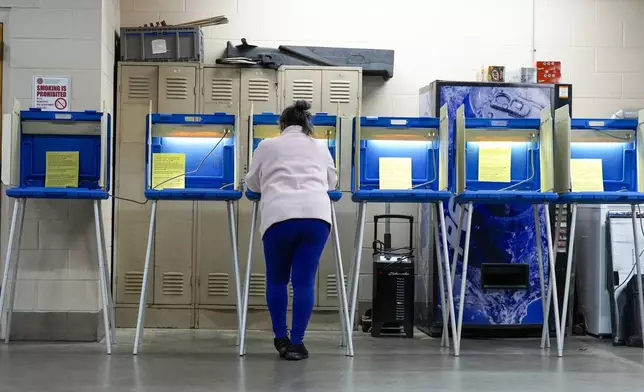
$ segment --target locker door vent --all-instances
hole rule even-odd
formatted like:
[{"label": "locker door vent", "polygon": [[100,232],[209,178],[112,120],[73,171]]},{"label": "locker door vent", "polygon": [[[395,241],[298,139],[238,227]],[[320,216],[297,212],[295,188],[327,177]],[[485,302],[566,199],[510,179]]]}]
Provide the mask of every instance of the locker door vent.
[{"label": "locker door vent", "polygon": [[165,272],[163,275],[162,290],[164,295],[179,296],[184,295],[184,274],[180,272]]},{"label": "locker door vent", "polygon": [[211,82],[211,100],[215,102],[231,102],[233,98],[233,80],[229,78],[213,78]]},{"label": "locker door vent", "polygon": [[227,273],[208,273],[208,296],[228,296],[229,292],[229,278]]},{"label": "locker door vent", "polygon": [[250,101],[269,101],[270,91],[269,84],[270,86],[269,80],[261,78],[255,78],[253,79],[249,79],[248,88],[248,96]]},{"label": "locker door vent", "polygon": [[[337,298],[338,296],[338,286],[335,274],[332,274],[327,276],[326,286],[326,290],[327,298]],[[347,278],[345,275],[344,279],[345,283],[345,288],[347,284]]]},{"label": "locker door vent", "polygon": [[130,271],[125,273],[125,295],[140,295],[141,293],[143,281],[143,272],[135,271]]},{"label": "locker door vent", "polygon": [[313,80],[301,79],[293,80],[292,86],[293,90],[293,100],[295,101],[300,100],[304,100],[309,102],[313,102],[314,90],[314,85]]},{"label": "locker door vent", "polygon": [[166,99],[188,99],[188,78],[179,76],[174,76],[166,78]]},{"label": "locker door vent", "polygon": [[330,93],[329,95],[331,103],[350,103],[351,99],[351,81],[347,80],[331,80],[329,85]]},{"label": "locker door vent", "polygon": [[150,78],[146,76],[139,76],[133,75],[129,77],[128,84],[128,98],[133,99],[149,99],[151,94],[150,91]]},{"label": "locker door vent", "polygon": [[250,296],[261,297],[265,296],[266,284],[266,279],[265,274],[251,273],[251,277],[250,281],[249,292]]}]

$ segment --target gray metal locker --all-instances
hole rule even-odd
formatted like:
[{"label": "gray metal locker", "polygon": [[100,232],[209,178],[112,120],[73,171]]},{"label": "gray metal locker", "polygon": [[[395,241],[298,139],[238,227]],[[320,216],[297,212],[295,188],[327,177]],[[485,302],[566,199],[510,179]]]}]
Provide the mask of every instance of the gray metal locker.
[{"label": "gray metal locker", "polygon": [[240,139],[240,164],[242,171],[239,178],[244,178],[247,169],[246,165],[248,162],[249,151],[248,134],[248,118],[252,111],[256,115],[264,112],[277,113],[279,108],[277,71],[268,69],[249,68],[241,70],[241,99],[240,108],[242,122],[240,121],[241,128]]},{"label": "gray metal locker", "polygon": [[[279,70],[280,90],[280,111],[300,98],[312,103],[312,113],[323,112],[341,116],[341,143],[339,151],[340,189],[347,191],[351,189],[350,183],[352,130],[353,118],[358,114],[361,103],[362,75],[362,68],[341,67],[281,66]],[[320,260],[317,281],[317,298],[316,305],[320,307],[338,307],[337,284],[331,241],[329,241]],[[340,202],[336,203],[336,210],[345,274],[348,274],[351,261],[356,220],[356,206],[350,199],[350,195],[346,194]]]},{"label": "gray metal locker", "polygon": [[[154,305],[193,305],[194,273],[194,245],[195,203],[191,201],[158,201],[154,247],[154,264],[155,268],[154,291]],[[197,92],[197,65],[159,65],[159,84],[158,113],[196,113]]]},{"label": "gray metal locker", "polygon": [[[150,101],[152,101],[152,112],[173,113],[194,113],[196,108],[197,65],[166,63],[159,64],[141,63],[120,63],[119,68],[119,83],[117,144],[115,162],[116,168],[115,195],[144,202],[145,154],[145,139],[146,117],[150,110]],[[155,234],[154,250],[155,258],[153,278],[148,289],[153,290],[148,302],[159,304],[190,304],[192,300],[193,207],[191,202],[182,205],[160,202],[157,217],[157,230]],[[141,205],[117,199],[115,230],[117,304],[136,304],[139,300],[150,214],[150,204]],[[172,245],[168,244],[167,238],[172,238]]]},{"label": "gray metal locker", "polygon": [[[265,112],[278,113],[278,93],[277,72],[273,70],[250,68],[252,69],[242,69],[241,80],[241,103],[242,123],[240,138],[242,142],[240,163],[247,163],[249,151],[248,128],[248,118],[251,112],[257,114]],[[265,291],[266,281],[262,241],[258,230],[256,229],[253,246],[253,255],[249,299],[249,305],[265,305]],[[247,259],[247,252],[249,248],[250,225],[252,204],[243,197],[238,204],[238,231],[240,255],[242,262],[241,271],[244,272]],[[240,177],[244,178],[247,168],[244,164]]]},{"label": "gray metal locker", "polygon": [[[231,241],[228,226],[228,219],[226,202],[201,201],[196,203],[196,256],[197,296],[195,301],[197,305],[236,305],[235,286],[232,261]],[[228,67],[204,66],[202,70],[201,107],[200,113],[224,112],[230,114],[238,115],[241,91],[241,69]],[[245,254],[244,248],[239,247],[240,256]]]},{"label": "gray metal locker", "polygon": [[334,113],[347,116],[355,116],[360,106],[362,91],[362,70],[359,68],[326,68],[322,70],[322,103],[321,112]]},{"label": "gray metal locker", "polygon": [[[358,68],[331,68],[327,67],[322,70],[322,112],[335,113],[341,116],[341,137],[340,154],[338,168],[340,175],[339,182],[341,191],[351,191],[351,169],[353,118],[358,115],[361,104],[362,84],[362,70]],[[336,211],[342,256],[346,281],[352,259],[354,234],[356,229],[356,204],[352,202],[349,193],[345,193],[343,199],[336,203]],[[321,260],[318,275],[318,307],[336,307],[338,303],[337,292],[337,283],[331,241],[329,241]]]},{"label": "gray metal locker", "polygon": [[[119,64],[118,93],[118,120],[116,136],[118,147],[115,152],[115,184],[114,191],[116,196],[135,200],[144,201],[143,182],[145,167],[144,161],[146,116],[150,109],[150,101],[152,101],[152,110],[156,112],[158,93],[158,67],[154,65],[141,65]],[[141,205],[116,199],[115,204],[115,266],[116,304],[133,304],[138,303],[141,292],[144,260],[150,210],[149,205]],[[150,302],[154,299],[150,294]]]},{"label": "gray metal locker", "polygon": [[196,107],[197,70],[196,66],[190,65],[159,65],[159,80],[158,113],[195,113]]},{"label": "gray metal locker", "polygon": [[224,112],[230,114],[236,114],[239,110],[241,87],[241,69],[237,68],[204,66],[202,73],[202,82],[201,113],[207,113]]},{"label": "gray metal locker", "polygon": [[322,70],[315,67],[280,67],[280,78],[282,94],[283,98],[280,107],[281,110],[291,105],[298,100],[304,100],[311,103],[311,113],[322,112]]}]

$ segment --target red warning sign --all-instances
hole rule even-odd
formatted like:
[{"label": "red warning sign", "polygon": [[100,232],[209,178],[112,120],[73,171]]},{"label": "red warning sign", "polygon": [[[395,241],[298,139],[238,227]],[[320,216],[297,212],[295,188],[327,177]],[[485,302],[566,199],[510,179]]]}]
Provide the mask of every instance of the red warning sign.
[{"label": "red warning sign", "polygon": [[69,111],[69,101],[71,94],[70,81],[70,77],[58,76],[34,76],[33,107],[48,111]]}]

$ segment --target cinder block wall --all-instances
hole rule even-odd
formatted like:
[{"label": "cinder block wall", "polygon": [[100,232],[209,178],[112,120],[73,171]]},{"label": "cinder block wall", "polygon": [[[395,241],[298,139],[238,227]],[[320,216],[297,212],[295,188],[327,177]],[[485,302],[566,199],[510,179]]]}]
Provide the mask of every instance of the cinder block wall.
[{"label": "cinder block wall", "polygon": [[[513,67],[531,65],[533,57],[537,60],[561,60],[563,64],[563,80],[574,84],[574,115],[580,117],[598,117],[609,116],[621,108],[644,108],[644,102],[644,0],[419,0],[403,0],[395,2],[366,0],[330,0],[308,4],[287,0],[268,1],[256,0],[121,0],[121,26],[137,26],[166,19],[169,24],[223,14],[230,19],[230,24],[205,28],[205,62],[212,63],[221,56],[228,40],[238,44],[243,36],[253,45],[275,47],[283,44],[349,47],[383,48],[395,50],[395,77],[386,83],[380,78],[365,78],[363,85],[363,114],[375,116],[418,116],[418,88],[436,79],[453,80],[474,80],[482,65],[498,64]],[[367,301],[371,298],[371,273],[370,252],[365,252],[361,277],[360,298]],[[406,230],[394,225],[394,240],[401,243],[406,237]],[[416,215],[416,207],[394,206],[393,212]],[[370,243],[374,224],[370,221],[366,228],[365,245]],[[370,206],[369,217],[377,210],[383,212],[383,206]]]},{"label": "cinder block wall", "polygon": [[[365,115],[418,115],[417,87],[436,79],[472,80],[482,64],[503,64],[516,67],[532,63],[534,45],[536,59],[564,61],[564,80],[574,84],[574,116],[607,116],[622,108],[644,107],[644,28],[640,23],[644,15],[644,2],[640,0],[518,0],[402,0],[391,6],[367,0],[344,1],[330,0],[305,6],[301,2],[246,0],[119,0],[106,0],[0,0],[0,18],[5,23],[5,64],[4,107],[9,109],[11,96],[20,99],[24,107],[30,106],[32,77],[36,74],[59,74],[72,76],[72,110],[99,109],[102,100],[111,108],[113,49],[113,29],[119,26],[119,16],[123,26],[139,25],[163,19],[171,23],[225,13],[230,19],[230,25],[206,28],[206,62],[214,62],[230,39],[236,43],[243,36],[256,45],[305,44],[332,46],[386,48],[396,50],[395,78],[386,83],[377,78],[365,78],[363,97]],[[26,219],[16,308],[29,314],[60,314],[55,331],[71,338],[83,335],[66,327],[80,323],[67,321],[80,314],[95,314],[99,311],[91,206],[86,202],[30,202]],[[5,251],[11,201],[1,198],[2,255]],[[362,298],[369,298],[369,271],[364,269]],[[107,205],[104,214],[111,216]],[[110,233],[111,222],[105,221]]]},{"label": "cinder block wall", "polygon": [[[103,335],[96,330],[99,323],[99,290],[92,202],[83,201],[46,200],[30,200],[27,205],[20,255],[20,265],[16,298],[16,311],[12,333],[16,339],[75,340],[95,340]],[[100,110],[102,101],[106,101],[108,111],[113,107],[113,30],[118,21],[117,0],[0,0],[0,7],[7,7],[4,18],[5,30],[3,106],[6,112],[10,110],[13,98],[19,99],[22,109],[31,107],[33,75],[63,75],[71,77],[71,111]],[[4,261],[13,200],[6,197],[3,188],[1,203],[2,257]],[[111,233],[111,210],[106,202],[104,212],[107,234]],[[106,243],[111,247],[111,237]]]}]

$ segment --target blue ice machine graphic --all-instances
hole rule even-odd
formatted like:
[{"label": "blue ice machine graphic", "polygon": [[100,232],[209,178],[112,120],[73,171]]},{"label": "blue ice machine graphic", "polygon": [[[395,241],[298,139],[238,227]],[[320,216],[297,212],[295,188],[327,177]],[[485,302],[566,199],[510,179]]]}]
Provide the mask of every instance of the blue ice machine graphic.
[{"label": "blue ice machine graphic", "polygon": [[[483,229],[472,232],[467,282],[469,302],[465,304],[463,336],[540,336],[543,319],[535,242],[533,237],[535,231],[532,207],[528,205],[503,204],[499,205],[475,205],[472,225]],[[449,118],[454,119],[458,108],[464,104],[466,119],[538,119],[542,109],[549,106],[555,109],[570,103],[572,85],[508,84],[436,81],[420,90],[420,115],[434,116],[442,105],[447,105]],[[419,272],[423,271],[427,276],[424,289],[417,287],[416,310],[416,323],[418,328],[433,336],[440,335],[442,326],[436,264],[429,241],[422,241],[423,237],[429,236],[429,207],[423,206],[420,213],[421,240],[417,265]],[[514,288],[510,279],[506,288],[484,288],[483,281],[493,281],[495,276],[482,276],[486,274],[503,273],[504,269],[485,267],[492,264],[497,266],[504,264],[514,267],[523,265],[525,273],[515,274]],[[464,238],[464,231],[456,233],[459,207],[451,201],[446,206],[446,221],[450,254],[458,237]],[[450,123],[449,158],[449,168],[454,166],[454,120]],[[542,210],[541,222],[542,236],[542,252],[547,262],[545,220]],[[460,246],[456,281],[460,279],[463,250]],[[526,168],[528,161],[523,165],[513,165],[513,177]],[[525,154],[525,146],[516,146],[512,152],[514,158],[516,154]],[[454,183],[453,172],[449,183]],[[477,152],[468,150],[469,155]]]}]

